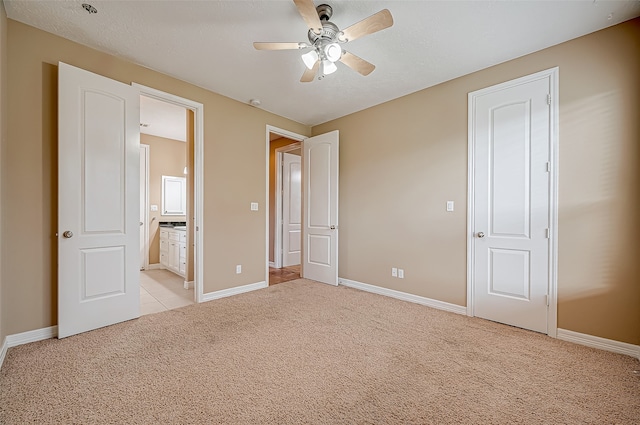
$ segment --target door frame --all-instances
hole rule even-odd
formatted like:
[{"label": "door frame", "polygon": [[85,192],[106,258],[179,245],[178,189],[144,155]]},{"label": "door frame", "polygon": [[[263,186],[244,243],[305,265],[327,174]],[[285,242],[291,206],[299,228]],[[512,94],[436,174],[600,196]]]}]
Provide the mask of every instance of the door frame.
[{"label": "door frame", "polygon": [[283,187],[284,181],[282,171],[283,154],[298,149],[302,149],[302,142],[298,141],[293,141],[290,145],[283,146],[275,150],[276,156],[276,160],[275,164],[276,170],[276,197],[275,219],[274,252],[274,264],[275,268],[281,268],[283,264],[283,251],[282,253],[283,243]]},{"label": "door frame", "polygon": [[474,227],[475,217],[474,205],[475,199],[475,147],[475,120],[476,100],[480,96],[534,81],[548,78],[550,82],[550,113],[549,180],[549,265],[547,311],[547,335],[557,338],[557,282],[558,252],[558,182],[559,150],[559,66],[468,93],[468,175],[467,200],[467,316],[474,316],[474,263],[475,259],[474,244],[475,231]]},{"label": "door frame", "polygon": [[143,256],[144,264],[144,271],[149,269],[149,194],[149,176],[150,154],[149,145],[140,143],[140,148],[143,149],[144,155],[145,168],[146,172],[144,176],[144,194],[140,194],[144,199],[145,209],[143,213],[143,222],[144,244],[144,252]]},{"label": "door frame", "polygon": [[[269,175],[270,145],[271,142],[270,135],[272,133],[292,140],[292,143],[300,142],[300,147],[302,147],[303,141],[309,137],[299,134],[270,125],[266,125],[265,170],[266,181],[265,182],[265,223],[266,227],[265,234],[265,281],[268,286],[269,278],[269,268],[270,264],[269,257],[269,247],[270,243],[269,238],[269,225],[270,215],[269,192]],[[278,212],[278,208],[276,207],[276,225],[274,230],[277,238],[278,220],[277,222]],[[274,263],[278,257],[274,246]],[[276,206],[277,205],[279,196],[276,196]]]},{"label": "door frame", "polygon": [[204,188],[203,146],[204,144],[204,104],[136,83],[132,83],[132,86],[136,87],[142,95],[186,108],[194,112],[194,199],[195,227],[193,231],[195,241],[194,270],[194,294],[196,303],[204,302],[203,284],[204,280],[203,276],[204,258],[203,250],[204,246],[203,239],[204,229],[203,222]]}]

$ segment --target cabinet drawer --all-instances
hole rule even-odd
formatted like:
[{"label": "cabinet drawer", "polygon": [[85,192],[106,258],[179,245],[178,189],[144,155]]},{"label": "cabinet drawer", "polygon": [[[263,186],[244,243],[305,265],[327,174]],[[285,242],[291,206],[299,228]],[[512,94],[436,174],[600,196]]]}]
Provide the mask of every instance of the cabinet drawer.
[{"label": "cabinet drawer", "polygon": [[180,261],[179,272],[182,274],[186,274],[186,261],[182,260]]},{"label": "cabinet drawer", "polygon": [[168,233],[170,233],[166,230],[161,230],[160,233],[160,237],[161,239],[165,239],[168,238]]},{"label": "cabinet drawer", "polygon": [[186,243],[187,237],[186,232],[180,232],[180,242],[182,242]]},{"label": "cabinet drawer", "polygon": [[166,252],[168,249],[168,241],[166,238],[160,240],[160,251],[162,252]]},{"label": "cabinet drawer", "polygon": [[179,245],[179,249],[180,255],[179,253],[180,258],[186,258],[186,244],[182,243]]},{"label": "cabinet drawer", "polygon": [[179,241],[180,240],[180,236],[179,232],[170,232],[169,235],[169,240],[175,241]]},{"label": "cabinet drawer", "polygon": [[160,256],[160,264],[167,266],[168,264],[167,259],[167,255],[165,253],[161,253]]}]

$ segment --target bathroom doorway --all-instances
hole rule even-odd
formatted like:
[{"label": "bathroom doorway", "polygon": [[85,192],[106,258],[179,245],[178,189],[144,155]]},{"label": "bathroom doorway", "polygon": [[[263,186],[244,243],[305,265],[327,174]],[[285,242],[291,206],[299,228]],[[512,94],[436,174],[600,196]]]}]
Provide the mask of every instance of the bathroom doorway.
[{"label": "bathroom doorway", "polygon": [[173,96],[140,86],[140,105],[141,181],[142,176],[143,153],[148,156],[144,190],[141,182],[141,237],[145,241],[140,253],[146,260],[141,264],[140,281],[141,315],[148,314],[185,306],[199,301],[203,293],[198,278],[198,234],[197,230],[199,215],[196,210],[202,203],[197,190],[201,171],[198,144],[198,136],[202,136],[202,127],[198,129],[197,116],[200,109]]}]

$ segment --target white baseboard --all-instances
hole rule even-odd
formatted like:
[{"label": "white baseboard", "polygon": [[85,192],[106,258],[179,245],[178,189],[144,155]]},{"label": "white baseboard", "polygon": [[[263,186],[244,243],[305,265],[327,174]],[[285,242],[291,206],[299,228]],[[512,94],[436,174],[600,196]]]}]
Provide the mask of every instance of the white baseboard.
[{"label": "white baseboard", "polygon": [[194,287],[194,281],[186,281],[185,279],[184,284],[184,289],[190,289]]},{"label": "white baseboard", "polygon": [[8,348],[7,338],[5,337],[3,341],[2,346],[0,349],[0,368],[1,368],[7,353]]},{"label": "white baseboard", "polygon": [[235,287],[213,292],[203,294],[202,301],[203,302],[214,300],[256,290],[266,288],[268,287],[268,283],[264,281],[256,283]]},{"label": "white baseboard", "polygon": [[9,348],[28,343],[33,342],[39,341],[52,338],[57,337],[58,333],[58,325],[49,327],[38,329],[17,334],[9,335],[6,337]]},{"label": "white baseboard", "polygon": [[636,345],[585,334],[558,328],[557,331],[557,337],[558,339],[582,345],[630,356],[640,359],[640,345]]},{"label": "white baseboard", "polygon": [[373,293],[419,304],[430,307],[442,310],[459,314],[466,315],[466,307],[453,304],[403,292],[364,283],[342,278],[339,278],[339,284],[361,290]]},{"label": "white baseboard", "polygon": [[165,269],[165,268],[162,264],[158,263],[153,263],[155,264],[149,264],[149,265],[146,270],[154,270]]},{"label": "white baseboard", "polygon": [[0,352],[0,367],[1,367],[6,355],[8,348],[18,346],[24,344],[48,339],[56,337],[58,334],[58,326],[52,326],[50,327],[44,328],[6,336]]},{"label": "white baseboard", "polygon": [[269,267],[276,268],[276,266],[275,262],[269,261]]}]

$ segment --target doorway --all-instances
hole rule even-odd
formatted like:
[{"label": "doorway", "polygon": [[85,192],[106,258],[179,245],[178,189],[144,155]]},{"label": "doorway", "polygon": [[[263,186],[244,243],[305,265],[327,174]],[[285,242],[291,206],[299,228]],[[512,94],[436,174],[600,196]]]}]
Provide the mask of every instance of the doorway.
[{"label": "doorway", "polygon": [[193,225],[187,221],[187,201],[193,199],[193,185],[188,183],[188,170],[193,170],[193,125],[192,112],[182,106],[142,95],[140,99],[141,199],[141,252],[140,291],[141,315],[149,314],[189,305],[195,302],[193,283],[193,259],[187,253],[187,237]]},{"label": "doorway", "polygon": [[469,103],[468,265],[468,291],[467,314],[555,336],[557,325],[557,230],[558,69],[554,68],[481,90],[469,94]]},{"label": "doorway", "polygon": [[268,176],[269,198],[269,247],[268,251],[269,273],[269,285],[275,284],[297,279],[301,277],[300,254],[302,241],[301,228],[302,199],[301,194],[301,142],[276,132],[269,132],[269,165]]},{"label": "doorway", "polygon": [[277,255],[273,255],[274,230],[269,230],[274,214],[273,209],[275,196],[270,198],[270,187],[274,179],[270,178],[271,148],[271,142],[280,136],[301,143],[302,150],[301,163],[301,191],[302,203],[301,214],[300,273],[301,277],[319,282],[336,286],[338,285],[338,241],[339,237],[338,214],[339,152],[339,132],[335,130],[327,133],[307,138],[301,135],[267,125],[265,158],[267,211],[266,218],[266,238],[265,281],[269,280],[269,267],[274,266]]},{"label": "doorway", "polygon": [[[202,278],[203,270],[202,254],[203,162],[203,104],[133,83],[141,95],[141,139],[145,133],[153,133],[154,129],[145,122],[145,105],[153,104],[160,105],[156,113],[161,113],[155,120],[160,122],[159,126],[173,123],[161,136],[151,136],[153,142],[157,142],[156,153],[160,152],[160,164],[154,163],[154,145],[150,147],[150,168],[149,187],[150,199],[146,207],[148,215],[146,225],[148,229],[149,261],[145,277],[141,279],[143,289],[147,289],[152,297],[145,298],[149,303],[160,302],[152,310],[175,309],[187,303],[201,302],[203,298]],[[178,116],[172,118],[167,114],[172,111]],[[156,290],[145,288],[145,282]],[[181,193],[174,193],[176,188],[180,188]],[[169,185],[165,182],[183,182]],[[171,255],[176,257],[173,261],[167,256]]]}]

